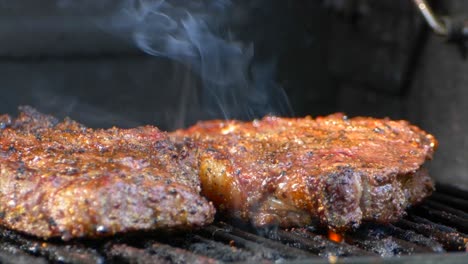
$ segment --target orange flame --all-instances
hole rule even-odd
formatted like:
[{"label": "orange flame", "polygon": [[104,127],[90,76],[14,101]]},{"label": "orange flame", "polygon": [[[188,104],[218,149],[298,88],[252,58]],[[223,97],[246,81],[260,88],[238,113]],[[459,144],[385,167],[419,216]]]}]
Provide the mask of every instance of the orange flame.
[{"label": "orange flame", "polygon": [[340,243],[343,241],[344,237],[344,236],[331,230],[328,230],[328,237],[330,240],[335,242]]}]

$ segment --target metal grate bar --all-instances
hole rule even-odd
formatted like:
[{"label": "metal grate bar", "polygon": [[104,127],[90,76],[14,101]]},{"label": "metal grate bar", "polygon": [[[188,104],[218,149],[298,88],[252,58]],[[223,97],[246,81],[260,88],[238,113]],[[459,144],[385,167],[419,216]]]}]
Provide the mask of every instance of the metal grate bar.
[{"label": "metal grate bar", "polygon": [[404,219],[398,222],[396,225],[403,228],[413,230],[421,234],[434,239],[443,245],[446,250],[457,251],[464,250],[462,251],[466,251],[468,239],[462,236],[454,230],[451,232],[445,228],[449,227],[442,227],[439,225],[422,218],[414,216],[410,216],[413,221],[411,221]]},{"label": "metal grate bar", "polygon": [[38,264],[45,264],[48,262],[46,258],[40,257],[32,256],[24,252],[15,245],[10,243],[5,242],[1,242],[0,245],[0,263],[11,263]]},{"label": "metal grate bar", "polygon": [[431,201],[427,201],[427,202],[419,207],[415,212],[419,215],[432,219],[436,220],[446,225],[453,227],[462,232],[468,232],[468,214],[456,209],[454,209],[436,202]]},{"label": "metal grate bar", "polygon": [[430,200],[434,200],[444,204],[456,208],[465,212],[468,212],[468,200],[463,199],[463,198],[454,197],[446,194],[440,193],[433,193],[431,197],[430,196]]},{"label": "metal grate bar", "polygon": [[9,230],[4,229],[0,229],[0,236],[3,241],[7,241],[18,246],[23,251],[33,255],[37,255],[45,257],[52,261],[67,263],[104,263],[104,257],[99,254],[93,247],[77,244],[79,243],[71,244],[62,244],[58,243],[41,241],[41,240],[25,236]]},{"label": "metal grate bar", "polygon": [[179,248],[174,247],[156,242],[152,242],[146,246],[146,252],[157,255],[164,258],[169,260],[170,263],[179,264],[187,263],[200,264],[210,264],[219,263],[219,261],[205,256],[201,256],[193,253],[189,251]]},{"label": "metal grate bar", "polygon": [[380,239],[376,239],[374,238],[370,239],[350,237],[345,240],[349,243],[356,245],[370,251],[378,254],[383,257],[389,257],[403,255],[408,255],[416,253],[429,253],[433,251],[427,249],[402,240],[398,239],[394,237],[387,237]]},{"label": "metal grate bar", "polygon": [[205,227],[201,235],[209,239],[213,239],[217,241],[221,241],[227,244],[240,248],[247,250],[251,250],[252,252],[256,252],[261,255],[262,258],[268,260],[278,260],[283,258],[282,254],[272,249],[259,244],[231,234],[223,229],[215,227]]},{"label": "metal grate bar", "polygon": [[429,248],[434,252],[438,253],[442,253],[446,252],[443,247],[443,245],[435,240],[432,239],[417,233],[412,230],[405,230],[396,226],[390,224],[390,225],[386,226],[394,236],[406,241],[417,244],[421,246]]},{"label": "metal grate bar", "polygon": [[445,204],[435,201],[434,201],[429,200],[424,203],[424,206],[430,207],[435,209],[441,211],[447,212],[453,215],[463,219],[468,219],[468,213],[458,209],[451,207],[451,204]]},{"label": "metal grate bar", "polygon": [[51,260],[60,262],[65,263],[81,263],[85,264],[87,263],[91,264],[96,263],[104,263],[104,257],[98,254],[96,250],[89,248],[79,246],[69,245],[64,246],[45,243],[42,243],[37,250],[41,255],[46,256]]},{"label": "metal grate bar", "polygon": [[115,244],[110,246],[108,252],[107,250],[107,255],[108,259],[115,263],[129,263],[150,264],[154,263],[163,264],[170,264],[171,262],[163,257],[158,256],[147,252],[143,249],[132,247],[134,246],[129,246],[125,244]]},{"label": "metal grate bar", "polygon": [[326,256],[371,256],[376,254],[361,249],[352,245],[344,243],[337,243],[329,240],[320,235],[315,234],[311,232],[301,228],[302,229],[294,229],[290,231],[279,230],[277,231],[278,239],[282,242],[301,249],[306,250],[323,257]]},{"label": "metal grate bar", "polygon": [[441,193],[454,197],[460,198],[468,201],[468,191],[460,189],[454,186],[438,183],[437,182],[436,187],[437,193]]},{"label": "metal grate bar", "polygon": [[225,262],[245,262],[249,261],[254,262],[259,262],[264,260],[260,252],[251,251],[235,246],[235,244],[230,245],[215,241],[206,238],[201,236],[195,235],[190,241],[185,248],[197,254],[204,255]]},{"label": "metal grate bar", "polygon": [[[452,227],[447,226],[442,224],[436,223],[428,219],[412,214],[411,214],[407,216],[409,217],[408,218],[414,222],[419,223],[423,223],[429,225],[438,230],[442,232],[449,233],[456,233],[462,235],[457,230]],[[430,235],[430,232],[428,232],[427,235]]]},{"label": "metal grate bar", "polygon": [[208,238],[212,238],[233,244],[237,247],[244,248],[255,251],[262,252],[264,258],[269,260],[290,259],[310,258],[318,256],[312,254],[283,244],[257,235],[243,231],[225,223],[218,223],[217,226],[211,226],[204,229],[207,232]]},{"label": "metal grate bar", "polygon": [[389,229],[385,229],[385,226],[367,224],[363,226],[355,232],[351,233],[345,237],[346,242],[376,253],[384,257],[388,257],[398,255],[405,255],[417,253],[431,253],[434,251],[430,248],[424,247],[417,244],[394,237],[388,233]]}]

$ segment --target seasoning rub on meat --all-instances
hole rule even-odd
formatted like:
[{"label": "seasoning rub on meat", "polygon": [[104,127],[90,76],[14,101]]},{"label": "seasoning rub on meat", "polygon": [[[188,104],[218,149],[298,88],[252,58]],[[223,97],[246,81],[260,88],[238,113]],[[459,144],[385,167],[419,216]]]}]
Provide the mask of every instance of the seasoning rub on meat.
[{"label": "seasoning rub on meat", "polygon": [[188,137],[195,141],[194,149],[199,161],[194,165],[199,171],[203,194],[214,203],[219,211],[252,223],[257,226],[276,225],[287,227],[308,225],[315,220],[338,232],[357,226],[363,221],[392,222],[402,217],[409,206],[420,202],[433,191],[433,184],[425,169],[420,166],[431,157],[438,143],[433,136],[406,122],[360,117],[348,118],[340,113],[324,117],[289,118],[269,117],[251,122],[229,121],[203,121],[190,128],[173,132],[171,136],[176,142]]},{"label": "seasoning rub on meat", "polygon": [[8,115],[0,115],[0,225],[29,234],[44,238],[59,237],[65,240],[80,237],[96,237],[137,230],[170,229],[188,229],[202,226],[213,221],[214,208],[207,200],[199,195],[200,187],[199,180],[195,170],[189,166],[192,156],[181,146],[177,146],[170,142],[166,134],[154,127],[148,126],[131,129],[99,129],[93,130],[68,119],[61,122],[50,116],[41,114],[29,107],[22,107],[18,119],[13,119]]}]

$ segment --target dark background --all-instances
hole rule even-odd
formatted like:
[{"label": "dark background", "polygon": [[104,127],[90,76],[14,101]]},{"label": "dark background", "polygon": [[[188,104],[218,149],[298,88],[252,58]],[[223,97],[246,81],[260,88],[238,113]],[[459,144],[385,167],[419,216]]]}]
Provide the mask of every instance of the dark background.
[{"label": "dark background", "polygon": [[[236,5],[244,16],[233,23],[232,29],[242,41],[254,43],[256,60],[268,58],[276,61],[275,81],[283,87],[293,111],[283,111],[284,115],[313,116],[342,111],[351,116],[361,115],[407,119],[434,134],[440,140],[440,148],[430,166],[431,174],[438,180],[468,188],[468,65],[458,47],[431,33],[427,28],[410,0],[391,0],[369,1],[362,0],[294,1],[238,1]],[[130,29],[123,23],[116,23],[115,13],[120,1],[23,1],[0,1],[0,78],[1,84],[0,113],[15,113],[18,105],[32,105],[41,111],[62,117],[69,116],[91,127],[130,126],[152,124],[168,130],[187,125],[206,117],[196,111],[198,94],[202,87],[200,78],[188,67],[165,58],[149,56],[140,51],[128,37]],[[435,9],[440,13],[468,17],[468,2],[461,0],[449,0],[439,4]]]}]

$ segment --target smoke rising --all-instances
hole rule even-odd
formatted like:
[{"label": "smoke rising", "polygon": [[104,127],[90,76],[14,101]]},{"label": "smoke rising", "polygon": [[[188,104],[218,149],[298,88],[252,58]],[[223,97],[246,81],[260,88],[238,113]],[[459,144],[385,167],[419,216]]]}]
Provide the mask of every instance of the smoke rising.
[{"label": "smoke rising", "polygon": [[142,124],[129,118],[104,108],[87,103],[75,96],[69,96],[56,93],[45,88],[41,88],[39,89],[33,89],[30,94],[34,107],[45,113],[53,113],[54,117],[61,118],[73,116],[74,119],[79,122],[85,121],[86,125],[92,127],[111,127],[117,124],[122,127],[134,127],[142,125]]},{"label": "smoke rising", "polygon": [[[193,91],[187,92],[189,88],[183,86],[180,103],[185,104],[187,100],[196,101],[195,106],[189,107],[181,106],[179,116],[186,121],[190,120],[216,118],[230,118],[246,119],[257,118],[267,114],[290,115],[291,111],[287,98],[282,88],[274,82],[275,65],[273,61],[263,61],[255,60],[255,44],[251,41],[240,41],[236,34],[231,30],[235,23],[245,17],[247,11],[240,8],[233,1],[223,0],[195,0],[191,1],[179,0],[166,1],[162,0],[127,0],[122,8],[122,14],[132,25],[132,38],[139,48],[148,54],[168,58],[184,65],[200,76],[203,88],[194,95]],[[185,85],[192,86],[187,81]]]}]

